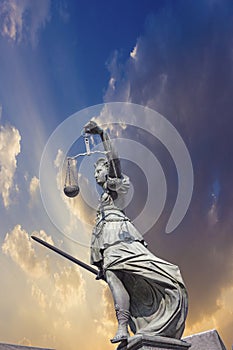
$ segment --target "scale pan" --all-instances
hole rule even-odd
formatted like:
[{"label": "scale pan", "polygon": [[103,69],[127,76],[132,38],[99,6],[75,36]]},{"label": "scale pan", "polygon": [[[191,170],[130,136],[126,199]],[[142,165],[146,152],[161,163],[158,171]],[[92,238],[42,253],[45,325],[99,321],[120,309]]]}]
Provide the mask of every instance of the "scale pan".
[{"label": "scale pan", "polygon": [[68,185],[70,186],[65,186],[64,188],[64,192],[66,196],[71,197],[76,197],[79,193],[79,186],[75,185]]}]

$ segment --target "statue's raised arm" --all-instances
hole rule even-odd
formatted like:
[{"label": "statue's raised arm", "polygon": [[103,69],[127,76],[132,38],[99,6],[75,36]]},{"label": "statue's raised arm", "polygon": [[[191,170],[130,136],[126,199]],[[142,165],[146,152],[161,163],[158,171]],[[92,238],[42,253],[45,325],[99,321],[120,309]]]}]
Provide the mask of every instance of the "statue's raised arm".
[{"label": "statue's raised arm", "polygon": [[106,132],[99,126],[94,121],[90,121],[89,123],[84,126],[85,133],[96,134],[100,135],[105,150],[109,165],[108,174],[110,178],[121,178],[121,166],[119,158],[118,159],[118,154],[111,141],[107,132]]}]

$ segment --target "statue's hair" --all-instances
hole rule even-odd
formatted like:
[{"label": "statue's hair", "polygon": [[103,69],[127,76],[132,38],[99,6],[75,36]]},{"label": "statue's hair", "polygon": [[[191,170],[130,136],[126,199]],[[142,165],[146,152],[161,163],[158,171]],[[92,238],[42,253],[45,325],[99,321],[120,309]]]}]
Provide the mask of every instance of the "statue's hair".
[{"label": "statue's hair", "polygon": [[99,158],[94,165],[95,168],[100,165],[102,165],[106,167],[109,167],[109,164],[107,158]]}]

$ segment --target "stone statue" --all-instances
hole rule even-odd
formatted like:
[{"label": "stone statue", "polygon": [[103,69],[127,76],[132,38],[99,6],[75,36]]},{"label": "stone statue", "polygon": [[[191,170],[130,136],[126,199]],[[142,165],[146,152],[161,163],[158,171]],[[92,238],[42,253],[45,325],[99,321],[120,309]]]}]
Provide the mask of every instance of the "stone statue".
[{"label": "stone statue", "polygon": [[106,158],[100,158],[95,165],[95,180],[103,189],[97,213],[95,226],[92,233],[91,252],[91,263],[99,268],[98,279],[104,279],[108,283],[113,297],[118,325],[117,331],[111,342],[116,343],[125,340],[129,337],[128,325],[134,334],[160,336],[180,339],[183,333],[187,311],[187,292],[178,267],[155,256],[147,249],[147,245],[142,236],[122,210],[125,196],[130,186],[129,178],[121,172],[120,161],[107,133],[94,122],[90,121],[84,128],[85,132],[91,134],[99,134],[103,143],[106,152]]}]

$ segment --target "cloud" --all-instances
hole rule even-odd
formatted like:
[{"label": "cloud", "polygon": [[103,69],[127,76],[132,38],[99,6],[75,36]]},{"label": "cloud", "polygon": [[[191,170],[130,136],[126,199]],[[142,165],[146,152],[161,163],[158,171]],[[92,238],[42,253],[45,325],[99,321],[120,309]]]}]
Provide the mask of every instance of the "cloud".
[{"label": "cloud", "polygon": [[103,289],[102,296],[102,300],[105,307],[103,315],[105,320],[110,322],[111,323],[116,323],[116,318],[114,304],[112,295],[109,287],[107,286],[106,285]]},{"label": "cloud", "polygon": [[97,332],[105,336],[106,340],[107,338],[111,339],[114,335],[116,331],[117,327],[117,323],[115,313],[114,305],[112,296],[110,290],[108,286],[103,287],[102,296],[102,301],[101,299],[102,307],[102,317],[96,321],[97,325]]},{"label": "cloud", "polygon": [[[178,129],[190,152],[194,169],[194,189],[192,201],[187,215],[174,234],[167,236],[163,234],[167,213],[163,213],[161,219],[146,237],[150,247],[161,256],[180,265],[188,288],[190,304],[188,328],[194,330],[196,324],[204,328],[210,326],[207,320],[213,318],[223,334],[223,340],[230,346],[229,332],[222,325],[220,313],[226,315],[225,323],[231,324],[232,316],[220,306],[222,291],[233,287],[232,262],[233,239],[232,232],[232,220],[233,198],[232,181],[233,165],[231,159],[233,158],[232,117],[233,106],[232,95],[233,86],[232,63],[233,5],[230,1],[218,2],[203,1],[168,3],[155,14],[148,15],[144,32],[137,40],[135,48],[126,61],[122,62],[119,54],[115,52],[108,66],[110,73],[109,85],[105,97],[105,101],[127,101],[147,106],[156,110],[166,117]],[[168,176],[168,186],[176,189],[176,176]],[[219,196],[213,196],[213,184],[219,182]],[[166,202],[168,213],[172,205],[172,198]],[[151,149],[157,154],[157,146],[152,144]]]},{"label": "cloud", "polygon": [[[31,293],[32,297],[36,300],[41,309],[45,310],[47,308],[56,308],[59,312],[63,312],[85,300],[85,294],[84,281],[78,268],[65,262],[61,265],[58,261],[55,260],[53,255],[45,255],[46,251],[39,246],[35,246],[29,235],[20,225],[16,225],[12,231],[6,234],[5,239],[2,245],[2,252],[10,257],[23,271],[32,281]],[[39,287],[38,279],[42,280],[42,277],[44,280],[51,279],[53,284],[52,299],[48,295],[47,286],[42,283]],[[53,245],[53,239],[42,230],[38,232],[33,232],[32,234]]]},{"label": "cloud", "polygon": [[43,284],[41,284],[37,281],[33,281],[31,288],[31,295],[35,302],[36,301],[41,310],[51,310],[55,311],[60,314],[64,314],[73,308],[78,306],[85,302],[86,295],[85,290],[85,282],[82,275],[77,267],[70,264],[63,263],[63,265],[58,264],[56,270],[53,274],[51,270],[49,276],[50,282],[53,287],[51,291],[48,291],[47,286]]},{"label": "cloud", "polygon": [[83,302],[85,302],[85,294],[84,281],[77,267],[72,265],[73,266],[64,266],[61,271],[54,274],[54,298],[56,301],[56,307],[60,312],[64,312],[68,309],[78,305]]},{"label": "cloud", "polygon": [[39,189],[39,180],[35,175],[31,180],[29,186],[29,191],[31,198],[31,205],[37,198],[37,197]]},{"label": "cloud", "polygon": [[11,202],[10,195],[13,191],[13,190],[17,190],[17,186],[14,183],[14,177],[17,166],[17,157],[20,152],[20,143],[21,137],[19,131],[15,127],[7,125],[8,126],[0,126],[0,193],[2,197],[4,206],[8,208]]},{"label": "cloud", "polygon": [[36,300],[37,303],[42,310],[45,310],[49,304],[48,295],[45,294],[39,287],[39,286],[34,283],[31,288],[31,294],[32,298]]},{"label": "cloud", "polygon": [[[55,168],[59,168],[63,165],[62,164],[64,158],[64,154],[62,150],[60,149],[58,149],[57,155],[55,161],[54,159],[54,164]],[[60,184],[58,181],[58,185],[60,186]]]},{"label": "cloud", "polygon": [[34,196],[39,187],[39,180],[35,175],[31,180],[29,187],[29,191],[32,197],[33,196]]},{"label": "cloud", "polygon": [[136,44],[134,48],[130,53],[130,57],[134,59],[135,61],[137,58],[137,49],[138,49]]},{"label": "cloud", "polygon": [[217,299],[218,308],[211,316],[207,316],[198,322],[194,324],[190,323],[187,326],[186,330],[186,334],[193,334],[198,333],[203,330],[214,329],[220,330],[220,334],[224,334],[228,339],[229,344],[225,344],[229,349],[232,344],[232,333],[228,331],[233,328],[233,301],[232,303],[233,297],[233,288],[231,287],[222,290],[218,300]]},{"label": "cloud", "polygon": [[[92,316],[92,305],[96,306],[95,289],[92,294],[87,288],[81,272],[78,267],[74,265],[70,262],[60,258],[54,254],[30,240],[29,235],[19,224],[12,231],[7,234],[2,246],[3,253],[7,256],[1,255],[1,278],[6,282],[1,293],[0,303],[0,307],[2,315],[0,331],[0,336],[12,343],[16,343],[47,348],[62,348],[71,350],[75,349],[78,340],[84,349],[90,348],[86,341],[88,335],[91,341],[95,342],[96,338],[89,335],[90,328],[88,327]],[[32,233],[53,245],[52,239],[43,230]],[[90,298],[86,303],[86,289]],[[8,255],[11,259],[7,259]]]},{"label": "cloud", "polygon": [[35,0],[32,1],[28,0],[23,0],[19,1],[15,0],[3,0],[0,5],[1,31],[1,35],[15,42],[19,43],[25,39],[29,40],[34,47],[38,41],[38,33],[41,28],[45,27],[46,23],[50,20],[50,0],[43,0],[45,1]]},{"label": "cloud", "polygon": [[[40,259],[36,252],[36,251],[28,234],[20,225],[16,225],[12,231],[6,234],[5,239],[2,246],[2,250],[6,255],[10,256],[15,263],[27,274],[32,277],[38,278],[46,275],[49,271],[49,262],[47,257]],[[51,244],[53,244],[51,237],[48,237],[42,229],[40,232],[33,232],[39,237],[45,240]]]}]

